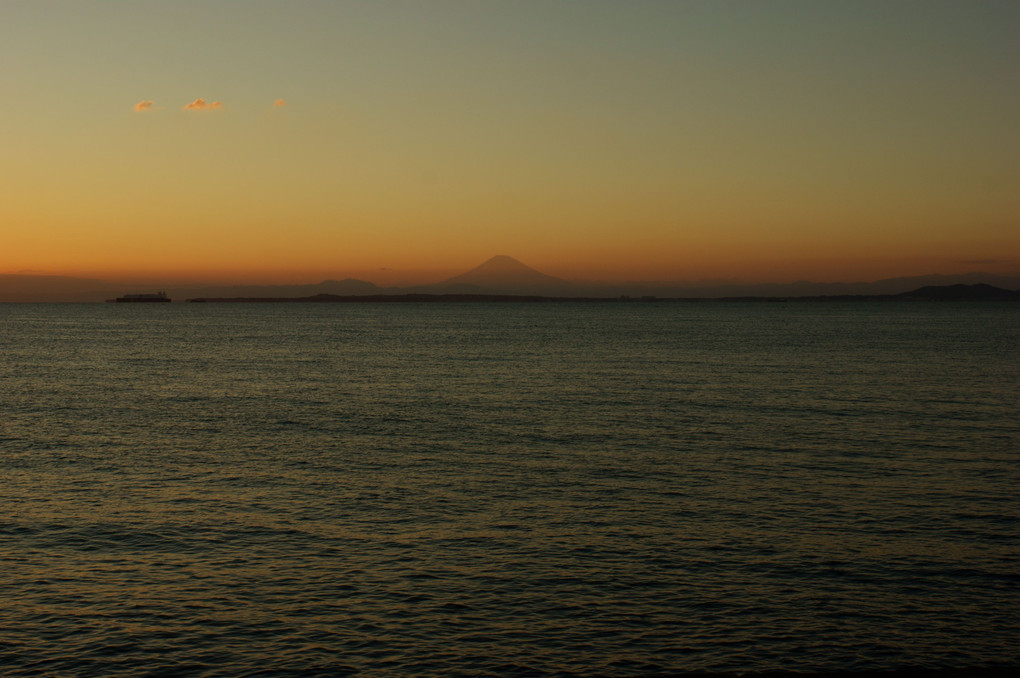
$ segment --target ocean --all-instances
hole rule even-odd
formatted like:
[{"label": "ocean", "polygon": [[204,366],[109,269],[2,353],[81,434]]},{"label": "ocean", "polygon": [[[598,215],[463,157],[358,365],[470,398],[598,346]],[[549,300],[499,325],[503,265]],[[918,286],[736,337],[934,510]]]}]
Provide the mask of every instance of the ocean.
[{"label": "ocean", "polygon": [[144,676],[532,676],[660,675],[681,673],[804,672],[1020,667],[1020,307],[1011,303],[790,303],[0,304],[0,671],[7,675]]}]

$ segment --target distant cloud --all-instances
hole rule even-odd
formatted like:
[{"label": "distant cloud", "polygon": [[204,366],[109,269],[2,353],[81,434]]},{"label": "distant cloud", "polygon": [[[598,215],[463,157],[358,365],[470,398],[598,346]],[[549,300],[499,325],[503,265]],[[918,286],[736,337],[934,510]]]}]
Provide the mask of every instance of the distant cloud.
[{"label": "distant cloud", "polygon": [[281,98],[274,101],[274,107],[282,107],[286,105],[286,103],[284,99]]},{"label": "distant cloud", "polygon": [[208,102],[203,98],[199,98],[183,107],[184,110],[212,110],[221,109],[223,105],[220,101]]},{"label": "distant cloud", "polygon": [[134,110],[137,112],[143,112],[152,109],[154,102],[150,100],[143,100],[134,105]]}]

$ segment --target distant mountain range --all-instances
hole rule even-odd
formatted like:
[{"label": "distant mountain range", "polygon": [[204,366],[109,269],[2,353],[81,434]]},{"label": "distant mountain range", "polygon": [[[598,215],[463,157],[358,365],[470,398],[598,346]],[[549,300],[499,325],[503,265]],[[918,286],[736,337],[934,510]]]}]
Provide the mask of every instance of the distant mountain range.
[{"label": "distant mountain range", "polygon": [[[326,280],[316,284],[291,285],[195,286],[171,288],[166,290],[175,301],[193,298],[301,298],[319,295],[358,296],[422,294],[499,295],[516,295],[562,297],[645,297],[690,298],[858,296],[913,294],[923,296],[923,289],[983,285],[999,288],[1010,294],[1020,287],[1020,277],[977,272],[955,275],[933,275],[885,279],[871,282],[837,283],[810,282],[747,284],[724,282],[627,282],[623,283],[570,281],[542,273],[509,256],[499,255],[464,273],[434,284],[408,287],[381,287],[373,283],[356,279]],[[125,289],[124,285],[93,279],[31,275],[0,275],[0,301],[49,302],[73,302],[100,301],[132,292],[153,292],[149,289]],[[974,293],[958,290],[961,298]]]},{"label": "distant mountain range", "polygon": [[207,297],[190,298],[188,302],[206,302],[361,303],[557,303],[562,302],[611,303],[751,303],[797,301],[809,303],[844,302],[883,302],[904,303],[932,301],[998,302],[1003,301],[1020,301],[1020,292],[980,284],[928,287],[897,295],[854,295],[787,297],[670,298],[664,297],[578,297],[466,293],[422,293],[354,295],[319,294],[303,297]]}]

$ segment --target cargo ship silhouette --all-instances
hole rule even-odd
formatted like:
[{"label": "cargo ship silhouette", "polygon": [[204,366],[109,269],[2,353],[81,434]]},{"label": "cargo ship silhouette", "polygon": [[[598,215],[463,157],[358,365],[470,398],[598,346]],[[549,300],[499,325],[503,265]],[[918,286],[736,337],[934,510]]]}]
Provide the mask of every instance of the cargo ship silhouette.
[{"label": "cargo ship silhouette", "polygon": [[163,291],[152,294],[127,294],[121,297],[116,298],[114,302],[121,303],[141,303],[164,302],[171,302],[171,300]]}]

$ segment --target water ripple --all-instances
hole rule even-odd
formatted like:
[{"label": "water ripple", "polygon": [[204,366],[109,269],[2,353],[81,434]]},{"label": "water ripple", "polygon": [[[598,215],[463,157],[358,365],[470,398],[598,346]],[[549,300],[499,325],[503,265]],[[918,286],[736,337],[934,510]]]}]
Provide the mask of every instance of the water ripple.
[{"label": "water ripple", "polygon": [[0,588],[0,665],[6,675],[145,676],[434,675],[495,676],[661,675],[900,670],[941,678],[943,669],[996,678],[1020,664],[1019,524],[1020,426],[1013,411],[1020,364],[1012,360],[1020,319],[1012,307],[882,306],[664,304],[640,306],[316,307],[176,305],[158,311],[96,306],[0,305],[0,349],[8,356],[0,398]]}]

